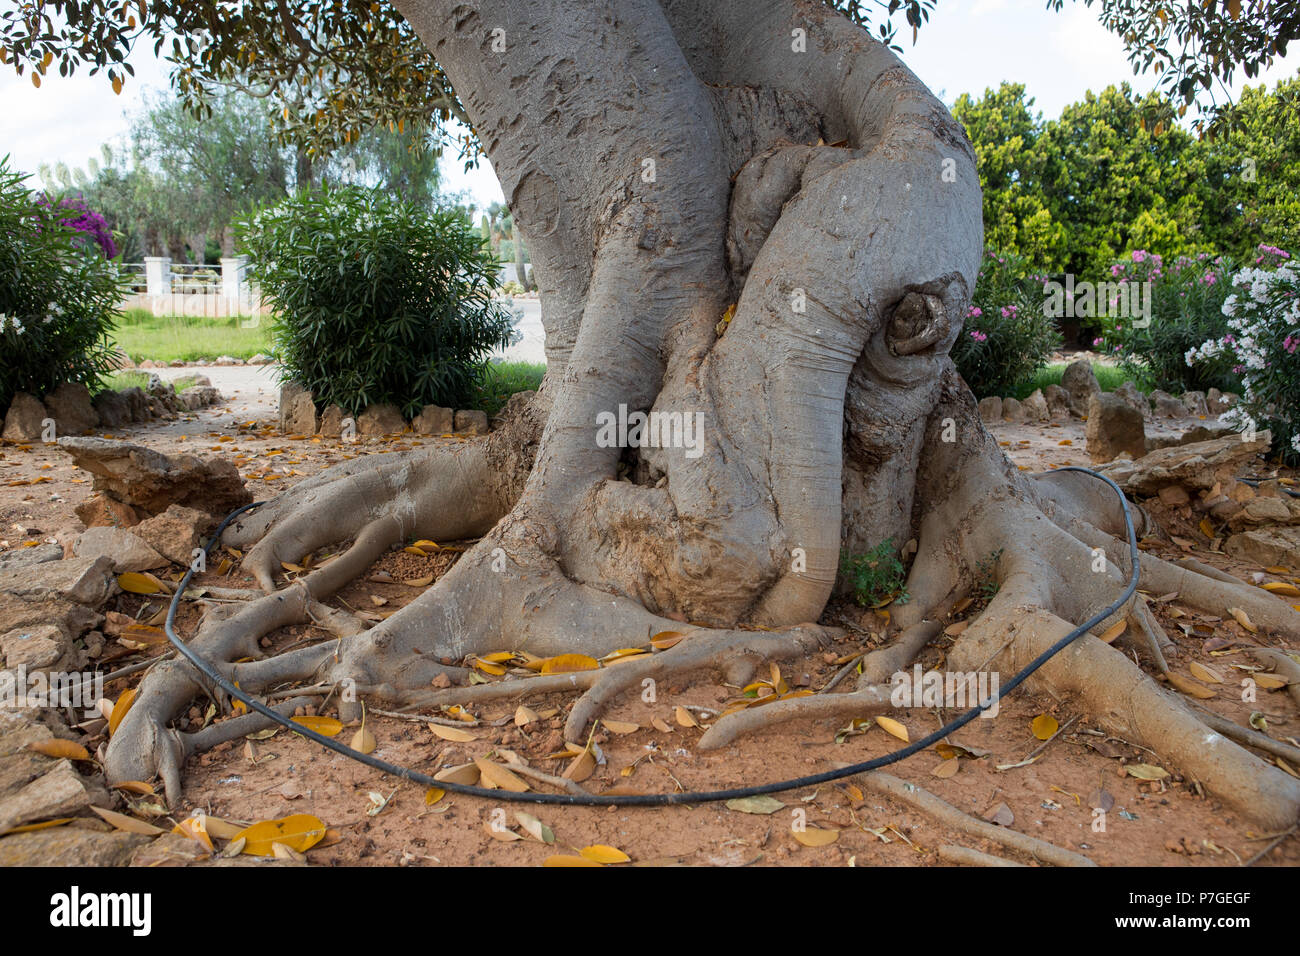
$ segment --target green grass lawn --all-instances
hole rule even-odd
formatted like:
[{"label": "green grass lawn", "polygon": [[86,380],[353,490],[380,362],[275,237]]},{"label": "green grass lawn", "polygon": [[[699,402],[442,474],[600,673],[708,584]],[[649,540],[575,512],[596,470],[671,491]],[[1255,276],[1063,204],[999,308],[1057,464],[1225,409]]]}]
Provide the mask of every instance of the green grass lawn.
[{"label": "green grass lawn", "polygon": [[479,387],[479,399],[473,404],[490,415],[495,415],[506,403],[510,395],[521,391],[536,390],[539,386],[546,369],[544,364],[521,362],[502,362],[488,365]]},{"label": "green grass lawn", "polygon": [[133,309],[128,311],[110,337],[118,347],[137,362],[147,359],[164,362],[213,360],[224,355],[246,360],[259,353],[269,353],[272,344],[270,317],[262,317],[254,328],[244,328],[242,324],[251,324],[254,319],[168,316],[156,316],[146,309]]},{"label": "green grass lawn", "polygon": [[[130,388],[137,387],[147,391],[150,375],[149,371],[127,370],[120,370],[104,378],[104,387],[119,391]],[[195,376],[183,376],[170,381],[176,392],[180,393],[195,385]]]},{"label": "green grass lawn", "polygon": [[[1048,365],[1038,371],[1032,378],[1018,386],[1011,397],[1022,400],[1037,390],[1053,384],[1060,385],[1067,364],[1057,363]],[[1127,381],[1133,380],[1139,389],[1148,394],[1154,387],[1118,367],[1093,363],[1092,367],[1102,391],[1112,391]]]}]

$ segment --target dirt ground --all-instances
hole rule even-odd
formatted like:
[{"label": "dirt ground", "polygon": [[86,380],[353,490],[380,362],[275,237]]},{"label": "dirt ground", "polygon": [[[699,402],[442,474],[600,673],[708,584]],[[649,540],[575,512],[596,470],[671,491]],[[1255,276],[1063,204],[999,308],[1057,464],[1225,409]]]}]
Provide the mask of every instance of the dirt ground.
[{"label": "dirt ground", "polygon": [[[769,815],[743,813],[718,804],[656,809],[590,809],[512,805],[448,794],[430,807],[421,787],[397,781],[283,731],[253,744],[228,744],[190,761],[184,771],[185,805],[231,821],[252,821],[311,813],[339,832],[336,841],[308,852],[311,864],[438,865],[529,865],[594,844],[617,846],[639,864],[735,865],[940,865],[938,846],[960,844],[1033,864],[1032,860],[941,825],[917,810],[858,788],[852,781],[777,795],[784,807]],[[981,757],[959,758],[956,774],[934,775],[947,762],[930,749],[888,770],[978,817],[1004,803],[1013,816],[1012,828],[1084,854],[1102,865],[1231,866],[1255,856],[1276,835],[1258,833],[1178,774],[1154,783],[1128,776],[1125,765],[1161,762],[1151,753],[1097,732],[1069,702],[1035,696],[1021,688],[1004,700],[997,718],[975,720],[951,739]],[[687,705],[703,725],[739,692],[704,679],[694,684],[661,685],[654,705],[628,694],[607,716],[639,726],[627,735],[600,730],[594,738],[606,761],[583,786],[596,793],[618,785],[648,791],[720,789],[810,774],[881,755],[903,745],[877,725],[836,744],[837,723],[792,723],[709,754],[695,749],[703,730],[680,725],[675,714]],[[258,397],[114,435],[164,451],[218,455],[234,460],[260,498],[342,460],[443,439],[345,444],[331,440],[289,440],[273,432],[269,397]],[[553,697],[526,700],[543,718],[521,729],[514,725],[515,700],[474,707],[473,741],[452,743],[435,736],[424,722],[370,715],[379,757],[429,772],[507,747],[537,768],[559,773],[563,714],[574,698]],[[0,549],[35,540],[69,542],[81,528],[71,509],[89,494],[89,479],[55,448],[6,444],[0,451]],[[1191,661],[1225,670],[1247,657],[1224,642],[1249,638],[1236,621],[1209,619],[1167,596],[1152,596],[1162,624],[1178,648],[1169,665],[1184,675]],[[1030,470],[1087,462],[1082,422],[993,427],[1014,463]],[[421,557],[394,551],[338,596],[350,606],[391,612],[415,597],[421,589],[370,578],[383,570],[396,581],[444,573],[455,555]],[[789,685],[820,688],[853,653],[878,642],[885,623],[874,612],[833,604],[823,621],[853,628],[835,648],[783,670]],[[1263,692],[1254,706],[1239,702],[1231,678],[1206,705],[1243,724],[1258,710],[1277,739],[1300,740],[1300,712],[1285,692]],[[500,808],[517,832],[515,809],[531,812],[554,830],[556,844],[492,838],[486,826]],[[1248,580],[1263,569],[1236,563],[1196,536],[1195,557]],[[913,739],[931,732],[954,715],[917,708],[900,718]],[[840,830],[834,844],[803,847],[790,828],[797,814],[812,826]],[[1292,836],[1257,865],[1300,865],[1300,838]],[[110,642],[99,663],[108,670],[139,659],[142,652]],[[1030,722],[1046,713],[1068,728],[1044,748]],[[298,627],[275,634],[269,652],[325,635]],[[199,584],[254,587],[237,569],[219,577],[215,560]],[[149,615],[159,601],[126,594],[114,599],[123,613]],[[1102,832],[1095,830],[1092,806],[1099,789],[1114,799]],[[941,635],[920,659],[927,667],[940,661],[952,639]],[[187,636],[197,627],[198,608],[187,604],[178,629]],[[1121,636],[1115,644],[1154,672],[1144,653]],[[107,697],[116,698],[135,677],[108,686]],[[1154,544],[1153,551],[1181,554],[1174,544]],[[1294,580],[1296,570],[1264,580]],[[1194,637],[1183,632],[1190,623],[1202,625]]]}]

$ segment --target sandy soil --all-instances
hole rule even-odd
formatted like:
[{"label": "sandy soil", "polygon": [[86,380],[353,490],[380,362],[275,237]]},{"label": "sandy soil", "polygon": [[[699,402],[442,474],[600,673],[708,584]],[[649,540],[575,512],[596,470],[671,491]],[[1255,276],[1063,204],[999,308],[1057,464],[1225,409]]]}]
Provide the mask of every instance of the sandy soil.
[{"label": "sandy soil", "polygon": [[[554,848],[529,839],[501,843],[484,829],[498,808],[515,825],[514,806],[452,795],[426,807],[424,792],[282,732],[255,745],[229,744],[189,762],[185,774],[185,803],[229,820],[250,821],[311,812],[339,831],[339,842],[309,852],[311,863],[536,865],[548,856],[599,843],[620,847],[636,862],[720,865],[939,865],[936,848],[948,842],[1013,856],[991,844],[958,833],[903,805],[859,790],[849,782],[779,795],[784,808],[770,815],[746,814],[716,804],[650,810],[517,807],[537,815],[555,831]],[[931,772],[946,761],[927,751],[889,769],[975,816],[1004,802],[1014,815],[1013,828],[1083,853],[1104,865],[1231,866],[1256,854],[1268,840],[1178,776],[1152,784],[1127,775],[1124,764],[1160,761],[1131,744],[1086,733],[1094,728],[1079,718],[1029,765],[1003,770],[1042,746],[1029,725],[1045,712],[1064,724],[1079,713],[1071,704],[1019,691],[1003,702],[997,718],[975,720],[952,741],[988,755],[959,761],[957,774],[942,779]],[[788,724],[716,753],[700,753],[695,745],[703,731],[678,725],[673,716],[679,704],[720,710],[738,692],[705,679],[661,686],[656,704],[625,697],[608,715],[643,728],[626,735],[596,733],[607,762],[584,784],[595,793],[619,785],[652,791],[725,788],[808,774],[887,753],[902,744],[877,726],[837,744],[835,722]],[[353,455],[391,451],[436,438],[344,445],[332,440],[288,440],[272,432],[274,386],[251,377],[229,405],[114,435],[170,452],[183,450],[232,458],[260,497]],[[513,725],[514,701],[475,707],[477,740],[451,744],[432,735],[425,723],[370,716],[380,757],[428,771],[503,747],[515,750],[537,768],[559,772],[560,725],[571,698],[528,699],[533,710],[560,712],[522,730]],[[89,481],[56,448],[4,445],[0,458],[0,547],[15,547],[27,540],[69,540],[81,528],[70,509],[89,494]],[[1082,422],[994,427],[1012,460],[1027,469],[1086,462]],[[824,620],[857,628],[832,650],[784,669],[790,684],[820,688],[839,668],[837,661],[875,642],[884,624],[874,613],[836,605]],[[1206,619],[1172,599],[1155,606],[1178,651],[1170,666],[1184,674],[1192,660],[1222,668],[1246,657],[1232,650],[1213,656],[1178,625],[1199,621],[1224,638],[1246,638],[1237,622]],[[1258,709],[1275,737],[1300,739],[1300,712],[1284,692],[1265,693],[1252,709],[1223,684],[1210,707],[1243,723]],[[339,595],[352,606],[400,607],[420,592],[406,585],[360,580]],[[375,566],[399,578],[444,572],[451,560],[390,553]],[[790,831],[796,810],[812,825],[840,830],[836,843],[815,849],[800,845]],[[900,718],[914,739],[942,725],[944,714],[917,709]],[[1259,568],[1236,565],[1200,541],[1195,557],[1247,578]],[[1103,832],[1094,832],[1090,797],[1100,789],[1114,798]],[[1290,838],[1260,863],[1300,865],[1300,839]],[[272,637],[272,651],[322,634],[292,627]],[[951,638],[941,637],[921,657],[926,666],[940,662]],[[212,570],[201,583],[251,587],[236,571],[222,579]],[[139,653],[110,643],[104,657],[129,664]],[[135,615],[147,599],[122,594],[117,609]],[[183,635],[194,632],[198,610],[188,606],[179,625]],[[1152,670],[1142,651],[1120,638],[1116,644]],[[243,369],[208,372],[219,387],[226,372],[265,374]],[[114,698],[127,686],[119,681],[108,692]],[[372,793],[388,801],[376,813]]]}]

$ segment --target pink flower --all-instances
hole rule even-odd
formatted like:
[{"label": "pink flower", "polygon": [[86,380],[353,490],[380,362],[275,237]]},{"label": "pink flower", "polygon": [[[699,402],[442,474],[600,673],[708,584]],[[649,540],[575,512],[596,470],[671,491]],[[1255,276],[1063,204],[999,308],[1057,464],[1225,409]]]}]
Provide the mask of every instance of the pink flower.
[{"label": "pink flower", "polygon": [[1103,338],[1098,337],[1093,340],[1092,344],[1094,348],[1099,346],[1103,344]]},{"label": "pink flower", "polygon": [[978,317],[982,315],[982,311],[979,307],[971,306],[968,310],[967,317]]},{"label": "pink flower", "polygon": [[978,330],[974,330],[970,332],[971,337],[976,341],[981,343],[987,341],[988,335]]},{"label": "pink flower", "polygon": [[1288,335],[1283,343],[1283,347],[1288,353],[1293,354],[1297,351],[1297,347],[1300,347],[1300,339],[1294,336]]},{"label": "pink flower", "polygon": [[1132,254],[1132,262],[1139,263],[1146,261],[1150,255],[1144,250],[1135,250]]}]

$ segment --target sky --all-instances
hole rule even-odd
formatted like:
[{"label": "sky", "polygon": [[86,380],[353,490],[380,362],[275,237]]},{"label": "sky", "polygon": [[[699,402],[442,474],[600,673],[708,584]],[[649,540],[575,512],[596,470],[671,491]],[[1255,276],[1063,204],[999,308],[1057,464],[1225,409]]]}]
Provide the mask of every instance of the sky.
[{"label": "sky", "polygon": [[[1076,2],[1055,13],[1045,10],[1045,0],[940,0],[931,22],[922,29],[914,47],[905,27],[899,30],[905,63],[948,104],[964,91],[977,95],[1005,80],[1025,83],[1037,109],[1050,118],[1085,94],[1128,79],[1141,92],[1154,86],[1151,76],[1134,77],[1119,38],[1107,32],[1096,19],[1096,11]],[[138,74],[117,97],[102,76],[91,77],[82,72],[70,78],[47,75],[38,91],[27,76],[18,79],[9,68],[0,67],[0,155],[11,153],[11,167],[33,173],[41,161],[84,168],[88,158],[99,155],[100,143],[118,140],[128,129],[127,114],[140,109],[144,90],[167,87],[167,65],[151,56],[151,45],[138,51],[131,61]],[[442,164],[444,190],[466,193],[480,209],[503,197],[487,160],[467,175],[459,158],[448,154]],[[1300,54],[1293,53],[1253,82],[1272,85],[1300,70]],[[1230,92],[1237,96],[1243,84],[1239,81]]]}]

